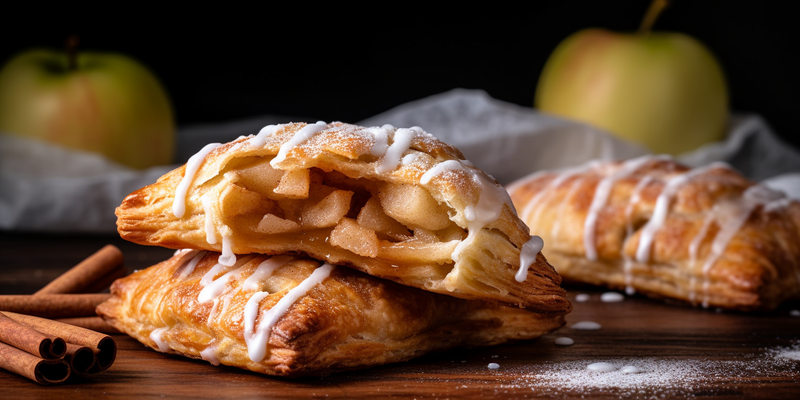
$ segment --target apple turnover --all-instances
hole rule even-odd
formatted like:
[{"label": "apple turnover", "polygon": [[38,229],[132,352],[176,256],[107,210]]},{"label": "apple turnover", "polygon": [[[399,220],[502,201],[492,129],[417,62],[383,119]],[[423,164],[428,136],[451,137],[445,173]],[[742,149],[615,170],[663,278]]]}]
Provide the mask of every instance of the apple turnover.
[{"label": "apple turnover", "polygon": [[111,289],[112,297],[97,307],[97,313],[110,324],[155,350],[278,376],[314,376],[407,360],[431,352],[460,347],[484,346],[536,338],[564,325],[564,316],[555,314],[540,314],[487,302],[461,299],[420,290],[312,259],[288,255],[243,255],[231,266],[220,264],[222,254],[201,250],[178,251],[168,260],[114,282]]},{"label": "apple turnover", "polygon": [[304,254],[333,264],[349,266],[366,273],[417,288],[467,299],[491,300],[546,313],[567,313],[572,309],[560,284],[562,280],[540,252],[543,244],[518,217],[506,190],[491,177],[468,162],[458,150],[419,128],[364,127],[347,124],[318,122],[314,124],[294,123],[267,126],[258,133],[224,144],[208,144],[184,165],[162,176],[157,182],[128,195],[116,210],[118,231],[123,238],[136,243],[177,249],[190,248],[222,252],[221,264],[234,265],[238,254]]},{"label": "apple turnover", "polygon": [[800,294],[800,203],[766,187],[750,181],[723,162],[692,169],[664,156],[645,156],[621,162],[593,162],[566,170],[535,173],[510,184],[508,190],[521,218],[548,243],[547,256],[565,280],[606,286],[666,299],[673,299],[699,306],[741,310],[769,310]]}]

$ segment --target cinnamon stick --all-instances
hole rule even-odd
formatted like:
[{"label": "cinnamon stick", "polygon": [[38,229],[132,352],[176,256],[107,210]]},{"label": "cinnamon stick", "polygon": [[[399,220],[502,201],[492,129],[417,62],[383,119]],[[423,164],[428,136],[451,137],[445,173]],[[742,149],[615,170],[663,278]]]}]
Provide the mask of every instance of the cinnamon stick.
[{"label": "cinnamon stick", "polygon": [[123,262],[122,252],[115,246],[110,244],[105,246],[57,278],[35,293],[35,295],[50,294],[76,293],[81,292],[104,276],[121,266]]},{"label": "cinnamon stick", "polygon": [[0,295],[0,311],[7,311],[36,316],[50,318],[62,318],[92,316],[96,316],[95,307],[112,296],[109,294],[102,293],[100,294],[53,294],[31,295]]},{"label": "cinnamon stick", "polygon": [[71,343],[66,344],[67,349],[65,358],[67,361],[72,371],[81,374],[87,374],[91,372],[96,362],[95,357],[96,357],[94,351],[89,347]]},{"label": "cinnamon stick", "polygon": [[45,359],[56,359],[64,356],[67,348],[65,341],[59,337],[53,337],[47,336],[36,330],[26,325],[20,323],[0,313],[0,342],[7,344],[24,351],[32,355]]},{"label": "cinnamon stick", "polygon": [[106,334],[76,326],[56,321],[38,317],[10,312],[4,312],[2,313],[18,322],[29,326],[45,334],[61,337],[68,343],[76,344],[89,347],[95,352],[95,363],[90,372],[98,372],[107,369],[114,361],[116,357],[117,349],[116,343],[112,337]]},{"label": "cinnamon stick", "polygon": [[0,343],[0,368],[10,371],[28,378],[44,385],[52,385],[65,382],[69,377],[71,373],[69,366],[63,358],[59,359],[43,359],[32,355],[26,352],[4,343]]},{"label": "cinnamon stick", "polygon": [[62,322],[68,324],[77,326],[99,332],[109,334],[121,334],[119,330],[105,322],[101,317],[97,316],[93,317],[85,317],[63,318],[56,319],[56,321]]}]

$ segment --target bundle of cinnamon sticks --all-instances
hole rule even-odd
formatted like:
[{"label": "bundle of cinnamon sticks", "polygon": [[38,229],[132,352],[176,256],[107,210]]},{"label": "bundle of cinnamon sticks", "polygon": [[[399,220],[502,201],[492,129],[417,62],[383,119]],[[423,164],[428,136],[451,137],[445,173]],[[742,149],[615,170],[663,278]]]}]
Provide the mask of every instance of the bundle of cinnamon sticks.
[{"label": "bundle of cinnamon sticks", "polygon": [[96,293],[106,288],[115,280],[128,274],[124,266],[121,250],[112,245],[107,245],[32,295],[0,295],[0,367],[31,379],[41,384],[50,385],[66,382],[72,376],[100,372],[110,367],[116,357],[116,342],[109,334],[120,333],[95,314],[96,306],[110,297],[109,293]]}]

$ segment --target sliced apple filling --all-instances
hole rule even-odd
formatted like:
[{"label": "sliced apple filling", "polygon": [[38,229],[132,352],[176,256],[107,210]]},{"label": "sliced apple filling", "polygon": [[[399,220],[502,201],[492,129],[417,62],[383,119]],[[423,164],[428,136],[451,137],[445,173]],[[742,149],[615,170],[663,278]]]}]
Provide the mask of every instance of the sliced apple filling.
[{"label": "sliced apple filling", "polygon": [[277,241],[301,239],[325,243],[340,250],[344,250],[359,256],[385,260],[387,264],[409,263],[414,264],[453,264],[452,254],[459,242],[467,236],[467,232],[449,219],[446,208],[441,206],[424,187],[350,178],[337,171],[326,172],[317,168],[286,171],[273,169],[269,162],[260,159],[245,167],[240,166],[225,173],[226,187],[219,199],[220,221],[236,232],[247,232],[251,235],[262,235],[262,240]]}]

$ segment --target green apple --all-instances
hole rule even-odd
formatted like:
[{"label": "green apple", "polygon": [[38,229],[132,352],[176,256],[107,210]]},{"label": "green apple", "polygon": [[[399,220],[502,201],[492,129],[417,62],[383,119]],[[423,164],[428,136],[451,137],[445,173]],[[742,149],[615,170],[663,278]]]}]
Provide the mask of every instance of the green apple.
[{"label": "green apple", "polygon": [[116,162],[137,169],[173,163],[176,138],[173,110],[165,90],[155,76],[139,62],[125,55],[110,53],[60,51],[47,49],[31,49],[11,58],[0,72],[0,132],[42,140],[66,147],[99,153]]},{"label": "green apple", "polygon": [[572,34],[557,46],[544,66],[536,89],[534,107],[544,112],[588,123],[623,138],[644,145],[655,153],[679,154],[724,138],[728,119],[728,91],[722,68],[710,51],[700,42],[685,34],[665,32],[650,32],[649,27],[637,33],[619,33],[601,29],[585,29]]}]

